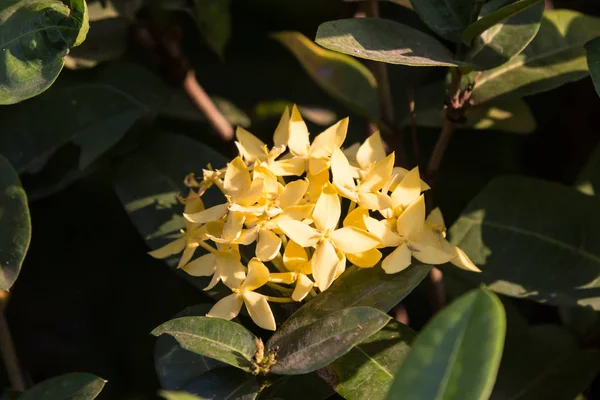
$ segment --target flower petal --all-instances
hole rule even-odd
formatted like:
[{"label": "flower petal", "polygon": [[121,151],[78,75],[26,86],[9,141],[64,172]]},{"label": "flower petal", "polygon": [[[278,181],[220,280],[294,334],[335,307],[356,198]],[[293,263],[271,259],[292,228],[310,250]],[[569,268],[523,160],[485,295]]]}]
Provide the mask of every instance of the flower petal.
[{"label": "flower petal", "polygon": [[198,198],[185,202],[184,213],[191,214],[197,213],[204,210],[205,209],[204,204],[201,198],[199,196]]},{"label": "flower petal", "polygon": [[228,204],[219,204],[221,205],[214,206],[200,212],[192,214],[183,214],[186,219],[191,222],[200,224],[218,220],[222,218],[226,214],[228,210]]},{"label": "flower petal", "polygon": [[212,317],[230,320],[236,317],[239,313],[241,309],[243,303],[243,299],[241,295],[237,293],[235,293],[225,297],[217,302],[206,315],[208,317]]},{"label": "flower petal", "polygon": [[216,257],[213,253],[209,253],[203,255],[183,266],[182,269],[190,275],[193,276],[210,276],[214,274],[216,270]]},{"label": "flower petal", "polygon": [[251,182],[250,186],[246,191],[239,192],[232,197],[232,202],[239,204],[243,206],[252,206],[262,197],[265,190],[265,181],[260,178],[256,178]]},{"label": "flower petal", "polygon": [[222,237],[223,240],[230,242],[238,238],[242,230],[245,219],[245,217],[243,214],[234,212],[229,212],[224,226],[223,228]]},{"label": "flower petal", "polygon": [[288,183],[281,192],[279,196],[279,204],[281,208],[284,208],[292,206],[297,205],[303,197],[306,192],[308,188],[309,182],[305,179],[301,179]]},{"label": "flower petal", "polygon": [[373,163],[378,162],[382,160],[386,157],[386,153],[379,131],[375,131],[358,149],[356,155],[356,159],[359,165],[364,169],[369,168]]},{"label": "flower petal", "polygon": [[276,257],[279,253],[282,243],[281,238],[274,233],[268,229],[261,229],[258,235],[258,240],[256,246],[256,256],[262,261],[269,261]]},{"label": "flower petal", "polygon": [[380,190],[386,183],[392,175],[393,168],[395,160],[395,155],[392,153],[380,161],[374,166],[360,183],[360,191],[367,192]]},{"label": "flower petal", "polygon": [[382,269],[388,274],[392,274],[397,273],[407,268],[411,263],[411,252],[407,244],[403,243],[384,259],[382,263]]},{"label": "flower petal", "polygon": [[414,167],[411,171],[407,173],[394,190],[391,195],[392,203],[392,207],[396,208],[400,207],[405,208],[416,200],[417,200],[421,192],[421,181],[418,167]]},{"label": "flower petal", "polygon": [[375,235],[364,230],[363,230],[350,226],[336,230],[330,234],[330,238],[337,249],[345,253],[360,253],[374,248],[380,244],[380,240]]},{"label": "flower petal", "polygon": [[286,106],[284,111],[274,133],[273,139],[275,146],[287,146],[288,142],[289,135],[290,113],[289,107]]},{"label": "flower petal", "polygon": [[250,173],[242,158],[238,156],[229,163],[227,165],[223,185],[224,189],[227,194],[233,194],[246,191],[250,187],[251,179]]},{"label": "flower petal", "polygon": [[269,280],[270,270],[257,258],[252,258],[248,264],[248,274],[242,286],[241,285],[241,290],[246,291],[253,291],[267,283]]},{"label": "flower petal", "polygon": [[424,263],[437,265],[449,262],[457,256],[456,250],[455,246],[451,245],[442,235],[429,228],[423,229],[419,236],[418,240],[411,240],[409,244],[412,250],[412,253],[415,258]]},{"label": "flower petal", "polygon": [[315,137],[310,149],[312,157],[329,157],[334,149],[341,146],[345,140],[349,122],[349,118],[344,118]]},{"label": "flower petal", "polygon": [[323,188],[329,181],[329,170],[323,170],[322,172],[316,175],[307,174],[307,178],[309,182],[309,186],[307,191],[307,195],[312,201],[316,201],[320,194]]},{"label": "flower petal", "polygon": [[283,272],[281,273],[270,273],[270,277],[269,280],[270,282],[287,284],[291,284],[295,282],[298,276],[298,274],[294,272]]},{"label": "flower petal", "polygon": [[274,161],[269,164],[269,169],[277,176],[298,176],[302,175],[306,167],[306,163],[304,158],[297,157],[289,159]]},{"label": "flower petal", "polygon": [[316,248],[311,261],[312,265],[312,274],[320,290],[325,291],[331,284],[335,278],[337,267],[339,260],[334,247],[329,240],[323,240]]},{"label": "flower petal", "polygon": [[369,216],[369,213],[367,209],[358,207],[348,213],[343,222],[343,226],[353,226],[360,229],[367,230],[367,228],[364,222],[364,218]]},{"label": "flower petal", "polygon": [[422,194],[416,201],[409,205],[406,209],[398,218],[396,227],[398,234],[405,237],[414,236],[418,236],[424,227],[425,217],[425,206],[424,197]]},{"label": "flower petal", "polygon": [[459,268],[474,272],[482,272],[469,258],[459,247],[455,247],[456,252],[457,256],[451,260],[451,263]]},{"label": "flower petal", "polygon": [[329,159],[327,158],[319,158],[311,157],[308,161],[308,172],[313,175],[316,175],[327,169],[329,163]]},{"label": "flower petal", "polygon": [[302,272],[308,262],[308,256],[305,249],[294,241],[290,240],[285,248],[283,256],[283,261],[284,265],[288,270],[296,272]]},{"label": "flower petal", "polygon": [[168,243],[162,247],[158,249],[148,252],[148,254],[154,258],[163,259],[181,252],[185,249],[186,245],[186,240],[185,236],[175,240]]},{"label": "flower petal", "polygon": [[346,261],[347,261],[346,257],[344,253],[340,251],[336,251],[337,256],[339,261],[336,265],[336,272],[334,277],[334,281],[336,279],[345,271],[346,267]]},{"label": "flower petal", "polygon": [[235,289],[240,288],[246,277],[244,268],[239,259],[235,254],[223,252],[216,253],[216,262],[219,275],[224,284],[230,288]]},{"label": "flower petal", "polygon": [[271,171],[266,163],[255,164],[253,172],[253,176],[254,180],[261,179],[264,181],[263,188],[263,193],[271,193],[275,194],[278,193],[280,185],[275,174]]},{"label": "flower petal", "polygon": [[240,152],[244,159],[250,162],[258,160],[262,161],[266,161],[267,156],[265,150],[266,145],[258,138],[248,131],[243,128],[238,126],[236,130],[236,137],[239,143],[235,142]]},{"label": "flower petal", "polygon": [[339,221],[341,214],[341,204],[336,190],[334,186],[328,183],[324,188],[316,203],[313,213],[313,220],[318,230],[327,231],[335,229]]},{"label": "flower petal", "polygon": [[403,242],[403,239],[388,228],[384,222],[375,219],[371,217],[366,217],[364,221],[368,231],[373,234],[379,239],[381,243],[381,247],[395,247],[399,245]]},{"label": "flower petal", "polygon": [[349,261],[353,264],[361,268],[370,268],[376,265],[382,258],[382,253],[376,249],[372,249],[365,252],[353,254],[350,253],[346,254]]},{"label": "flower petal", "polygon": [[361,207],[371,210],[384,210],[391,207],[392,203],[390,198],[387,194],[376,192],[378,193],[368,193],[360,191],[358,194],[358,201]]},{"label": "flower petal", "polygon": [[291,219],[283,218],[277,222],[280,230],[292,240],[303,247],[311,247],[316,245],[320,241],[322,236],[317,230],[302,222]]},{"label": "flower petal", "polygon": [[443,216],[439,207],[438,207],[431,211],[426,220],[429,224],[433,226],[437,231],[441,232],[445,232],[446,230],[445,222]]},{"label": "flower petal", "polygon": [[208,291],[214,288],[221,280],[220,276],[218,273],[214,273],[216,274],[213,274],[212,278],[208,285],[202,290],[204,291]]},{"label": "flower petal", "polygon": [[275,331],[276,327],[276,323],[271,309],[267,301],[266,297],[258,293],[245,291],[243,294],[243,300],[246,307],[251,318],[257,326],[267,330]]},{"label": "flower petal", "polygon": [[289,218],[300,221],[305,219],[309,217],[312,213],[314,209],[314,204],[305,204],[303,205],[299,205],[288,207],[283,210],[283,215],[282,213],[281,218]]},{"label": "flower petal", "polygon": [[289,127],[289,132],[288,147],[294,155],[307,156],[308,154],[310,144],[308,128],[301,116],[299,111],[296,105],[294,105],[291,113]]},{"label": "flower petal", "polygon": [[356,185],[353,178],[353,170],[343,152],[339,148],[335,148],[333,152],[331,158],[331,165],[332,179],[333,183],[337,186],[344,187],[350,189],[355,189]]},{"label": "flower petal", "polygon": [[299,274],[297,278],[295,287],[291,297],[296,301],[301,301],[309,294],[312,289],[314,285],[313,281],[304,274]]},{"label": "flower petal", "polygon": [[247,246],[251,244],[257,239],[258,233],[260,228],[257,226],[255,226],[249,229],[243,229],[238,237],[235,241],[235,243]]},{"label": "flower petal", "polygon": [[192,258],[196,250],[197,246],[186,246],[178,263],[177,269],[181,268],[189,262]]}]

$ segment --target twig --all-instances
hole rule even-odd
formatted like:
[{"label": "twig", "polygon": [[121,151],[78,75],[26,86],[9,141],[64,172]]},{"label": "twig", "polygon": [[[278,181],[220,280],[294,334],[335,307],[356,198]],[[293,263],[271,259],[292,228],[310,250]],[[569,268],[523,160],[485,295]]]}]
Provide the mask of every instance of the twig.
[{"label": "twig", "polygon": [[5,316],[4,309],[0,306],[0,349],[12,389],[22,392],[25,391],[26,387],[23,375],[15,349],[11,334]]},{"label": "twig", "polygon": [[412,149],[414,154],[415,160],[415,164],[420,167],[420,148],[418,140],[418,128],[415,109],[415,97],[413,89],[408,89],[407,93],[409,101],[409,112],[411,120],[411,129]]}]

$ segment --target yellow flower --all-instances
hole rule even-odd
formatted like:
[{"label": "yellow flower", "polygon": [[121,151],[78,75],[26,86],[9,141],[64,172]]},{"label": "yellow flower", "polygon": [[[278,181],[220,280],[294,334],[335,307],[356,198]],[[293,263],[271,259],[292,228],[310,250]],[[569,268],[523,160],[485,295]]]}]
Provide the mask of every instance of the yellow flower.
[{"label": "yellow flower", "polygon": [[276,327],[275,319],[267,300],[268,297],[254,291],[268,282],[270,273],[268,269],[260,260],[253,258],[248,265],[248,274],[238,288],[232,288],[234,293],[218,301],[209,312],[206,316],[220,318],[230,320],[236,317],[244,304],[252,320],[259,326],[265,329],[274,331]]},{"label": "yellow flower", "polygon": [[191,276],[212,276],[212,280],[204,290],[209,290],[215,287],[217,283],[222,282],[231,289],[239,288],[245,276],[245,272],[244,267],[241,262],[241,256],[239,252],[239,248],[235,245],[225,245],[217,244],[218,250],[209,253],[197,258],[181,268]]}]

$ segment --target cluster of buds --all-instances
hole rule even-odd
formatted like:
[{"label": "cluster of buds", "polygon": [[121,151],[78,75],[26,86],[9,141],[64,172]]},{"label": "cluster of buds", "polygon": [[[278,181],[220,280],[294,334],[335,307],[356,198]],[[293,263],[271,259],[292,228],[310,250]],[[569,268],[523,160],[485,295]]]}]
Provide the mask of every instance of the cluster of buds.
[{"label": "cluster of buds", "polygon": [[[361,268],[381,267],[388,274],[398,273],[411,265],[412,257],[426,264],[443,264],[449,262],[463,269],[479,271],[461,250],[446,240],[446,228],[440,211],[436,208],[427,216],[423,193],[430,188],[420,177],[418,167],[411,170],[395,167],[394,153],[387,155],[379,133],[374,133],[363,144],[342,148],[347,132],[348,118],[341,120],[315,137],[311,144],[307,127],[295,105],[291,111],[286,109],[275,131],[273,148],[269,149],[261,140],[240,127],[236,133],[239,155],[222,170],[204,169],[202,180],[188,179],[191,189],[188,197],[180,199],[185,205],[184,215],[187,225],[181,237],[150,254],[157,258],[165,258],[183,252],[178,266],[192,276],[213,276],[207,290],[222,281],[233,293],[217,302],[207,315],[229,320],[237,316],[244,304],[253,321],[263,329],[276,330],[276,324],[269,302],[297,302],[326,290],[344,271],[349,263]],[[202,196],[213,185],[224,194],[224,203],[208,208],[203,207]],[[246,261],[240,251],[240,246],[254,246],[254,257]],[[280,293],[282,297],[268,296],[259,292],[266,285]],[[194,253],[200,246],[208,252],[194,259]],[[385,258],[380,249],[387,249]],[[342,205],[346,213],[342,220]]]}]

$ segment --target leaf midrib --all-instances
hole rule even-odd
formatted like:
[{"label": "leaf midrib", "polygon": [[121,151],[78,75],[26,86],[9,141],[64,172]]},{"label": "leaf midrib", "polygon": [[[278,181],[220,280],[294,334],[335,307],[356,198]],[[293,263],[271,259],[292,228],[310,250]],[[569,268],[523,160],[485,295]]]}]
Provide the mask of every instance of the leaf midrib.
[{"label": "leaf midrib", "polygon": [[[71,30],[76,30],[76,28],[67,26],[59,25],[48,25],[41,28],[34,29],[18,36],[4,43],[0,44],[0,48],[6,48],[12,44],[13,43],[27,36],[50,29],[54,28],[58,29]],[[65,20],[69,17],[65,16]]]}]

